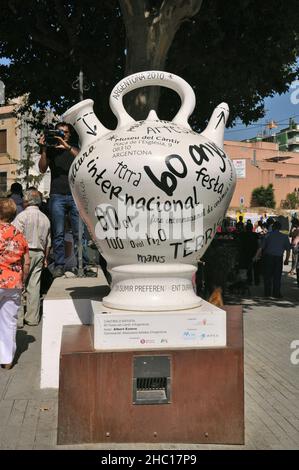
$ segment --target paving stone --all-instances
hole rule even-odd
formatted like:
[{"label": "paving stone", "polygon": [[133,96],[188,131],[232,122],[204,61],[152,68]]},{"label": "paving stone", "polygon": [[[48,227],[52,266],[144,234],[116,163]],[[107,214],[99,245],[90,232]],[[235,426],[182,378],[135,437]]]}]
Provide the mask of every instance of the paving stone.
[{"label": "paving stone", "polygon": [[18,438],[16,449],[22,449],[26,450],[29,449],[33,449],[36,436],[37,423],[39,418],[40,408],[38,400],[28,400],[27,406],[24,417],[20,432]]},{"label": "paving stone", "polygon": [[14,400],[12,408],[5,426],[5,430],[2,435],[1,444],[1,449],[15,449],[17,444],[19,434],[20,434],[24,419],[24,417],[28,403],[27,400]]}]

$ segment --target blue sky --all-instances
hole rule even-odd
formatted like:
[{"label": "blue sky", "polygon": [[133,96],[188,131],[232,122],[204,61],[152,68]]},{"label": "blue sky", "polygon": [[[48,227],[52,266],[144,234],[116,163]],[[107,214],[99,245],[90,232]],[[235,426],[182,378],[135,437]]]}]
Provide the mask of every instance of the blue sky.
[{"label": "blue sky", "polygon": [[292,88],[286,93],[282,95],[276,95],[272,98],[265,99],[265,107],[266,113],[265,117],[256,122],[246,126],[239,121],[235,127],[226,130],[225,135],[225,139],[230,140],[242,140],[251,138],[264,131],[270,132],[265,126],[268,122],[273,120],[278,124],[278,128],[271,131],[276,132],[280,129],[284,128],[288,126],[289,118],[293,117],[296,122],[299,123],[299,80],[292,83]]},{"label": "blue sky", "polygon": [[5,64],[6,66],[9,62],[9,60],[5,58],[0,58],[0,64]]}]

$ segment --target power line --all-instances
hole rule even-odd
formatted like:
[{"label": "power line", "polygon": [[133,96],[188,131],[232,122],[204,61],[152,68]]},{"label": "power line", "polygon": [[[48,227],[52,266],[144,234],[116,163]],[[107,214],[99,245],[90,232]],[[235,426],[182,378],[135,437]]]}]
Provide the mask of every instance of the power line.
[{"label": "power line", "polygon": [[264,126],[262,125],[259,125],[255,126],[250,126],[252,127],[246,126],[239,129],[234,129],[229,131],[227,130],[224,132],[228,133],[239,132],[243,132],[247,130],[249,131],[255,128],[260,128]]},{"label": "power line", "polygon": [[[269,121],[263,123],[245,126],[238,129],[228,130],[226,130],[226,133],[239,132],[243,132],[247,130],[249,131],[256,128],[266,127],[269,123]],[[275,123],[282,125],[285,124],[289,121],[289,117],[282,120],[276,121],[275,119]],[[299,113],[298,115],[294,115],[290,117],[294,118],[299,117]]]}]

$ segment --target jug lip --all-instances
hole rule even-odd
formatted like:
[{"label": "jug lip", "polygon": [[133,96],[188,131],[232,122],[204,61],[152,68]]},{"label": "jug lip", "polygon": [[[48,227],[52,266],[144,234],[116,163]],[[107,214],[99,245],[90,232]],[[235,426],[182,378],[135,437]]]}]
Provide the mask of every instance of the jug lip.
[{"label": "jug lip", "polygon": [[[137,274],[135,273],[150,274],[157,274],[157,264],[145,265],[141,265],[133,264],[131,265],[125,265],[113,267],[111,271],[114,273],[132,273]],[[166,273],[172,274],[193,273],[197,271],[197,267],[193,265],[189,264],[176,263],[166,263],[168,264],[158,266],[158,270],[160,274],[168,274]]]},{"label": "jug lip", "polygon": [[77,110],[82,108],[82,106],[89,105],[93,105],[94,103],[95,102],[91,99],[86,99],[84,100],[79,102],[74,105],[65,112],[62,117],[64,119],[68,117],[73,113],[79,111]]}]

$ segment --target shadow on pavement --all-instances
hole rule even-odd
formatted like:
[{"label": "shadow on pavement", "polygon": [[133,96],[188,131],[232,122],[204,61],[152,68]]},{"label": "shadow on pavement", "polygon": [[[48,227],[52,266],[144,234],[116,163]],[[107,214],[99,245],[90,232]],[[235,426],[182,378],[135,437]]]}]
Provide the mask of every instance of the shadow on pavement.
[{"label": "shadow on pavement", "polygon": [[110,291],[110,287],[107,285],[98,285],[100,286],[95,286],[87,287],[83,286],[67,288],[64,290],[69,291],[70,295],[73,299],[92,299],[101,301],[103,297],[105,297]]},{"label": "shadow on pavement", "polygon": [[28,349],[30,343],[36,342],[36,338],[33,336],[28,334],[26,331],[22,330],[17,330],[16,339],[16,343],[17,347],[13,363],[16,364],[21,355]]},{"label": "shadow on pavement", "polygon": [[283,297],[279,299],[272,297],[265,297],[264,294],[263,283],[258,286],[250,286],[250,295],[242,296],[230,296],[224,300],[226,304],[242,304],[244,312],[251,310],[257,306],[264,307],[295,308],[299,306],[299,290],[295,276],[290,276],[285,271],[282,276],[281,290]]},{"label": "shadow on pavement", "polygon": [[[102,301],[103,297],[107,296],[110,291],[110,287],[107,285],[102,285],[100,286],[94,286],[88,287],[82,286],[70,288],[66,288],[66,291],[69,291],[70,297],[72,298],[75,309],[82,323],[85,324],[86,322],[86,306],[83,312],[82,310],[82,299],[88,299],[89,303],[89,311],[92,312],[91,300],[95,300],[98,301]],[[92,319],[90,316],[88,322],[92,323]]]}]

